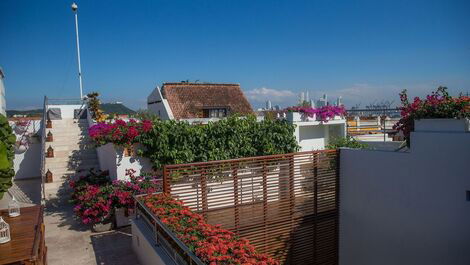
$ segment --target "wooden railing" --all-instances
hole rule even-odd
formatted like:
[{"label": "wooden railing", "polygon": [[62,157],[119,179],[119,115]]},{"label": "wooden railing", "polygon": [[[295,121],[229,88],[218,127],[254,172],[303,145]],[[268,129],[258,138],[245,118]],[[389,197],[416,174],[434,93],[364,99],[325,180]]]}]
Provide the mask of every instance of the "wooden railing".
[{"label": "wooden railing", "polygon": [[221,225],[247,239],[261,252],[270,254],[284,263],[293,264],[338,264],[338,224],[339,188],[338,151],[332,150],[286,154],[188,164],[170,165],[164,167],[164,191],[181,200],[193,210],[203,215],[208,223]]}]

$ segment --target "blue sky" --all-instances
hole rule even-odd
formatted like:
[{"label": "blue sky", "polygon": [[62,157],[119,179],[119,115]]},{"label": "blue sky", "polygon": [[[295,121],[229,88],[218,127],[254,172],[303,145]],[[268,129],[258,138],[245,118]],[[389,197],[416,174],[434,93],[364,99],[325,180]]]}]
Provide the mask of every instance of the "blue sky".
[{"label": "blue sky", "polygon": [[[83,75],[85,92],[99,91],[104,101],[122,101],[134,109],[145,108],[147,95],[161,82],[188,80],[192,81],[240,83],[254,107],[262,106],[267,98],[284,106],[294,103],[300,91],[310,91],[310,95],[317,97],[326,92],[333,98],[341,94],[348,105],[359,103],[363,106],[375,100],[398,100],[398,92],[406,87],[412,95],[425,95],[439,85],[447,85],[453,93],[470,91],[470,1],[273,1],[223,1],[177,1],[101,1],[83,0],[78,2]],[[70,98],[79,96],[75,43],[74,18],[70,7],[71,1],[36,1],[2,0],[0,4],[0,65],[5,73],[7,109],[25,109],[41,106],[43,96]]]}]

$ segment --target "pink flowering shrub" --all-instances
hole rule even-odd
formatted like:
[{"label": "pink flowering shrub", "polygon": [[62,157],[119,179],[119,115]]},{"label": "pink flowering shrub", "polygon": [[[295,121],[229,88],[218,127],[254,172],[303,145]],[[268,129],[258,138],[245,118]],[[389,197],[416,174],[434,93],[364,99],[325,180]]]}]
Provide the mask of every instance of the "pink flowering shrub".
[{"label": "pink flowering shrub", "polygon": [[161,180],[151,176],[135,176],[135,171],[129,168],[125,174],[130,178],[130,181],[110,181],[108,172],[97,172],[91,171],[88,175],[80,177],[77,181],[70,181],[70,186],[73,190],[71,200],[74,205],[74,213],[81,219],[84,224],[89,224],[100,223],[110,219],[114,213],[114,208],[125,208],[126,210],[134,208],[134,201],[132,196],[136,194],[147,194],[156,192],[161,190]]},{"label": "pink flowering shrub", "polygon": [[89,128],[89,136],[98,146],[103,145],[108,143],[112,143],[119,146],[128,147],[137,142],[137,138],[142,134],[151,131],[153,126],[151,121],[145,120],[141,122],[131,119],[127,122],[123,120],[118,119],[113,122],[109,123],[104,122],[96,124]]},{"label": "pink flowering shrub", "polygon": [[336,116],[343,116],[347,113],[346,112],[345,108],[342,106],[335,106],[327,105],[329,106],[317,107],[319,108],[306,107],[302,107],[296,106],[287,108],[286,111],[295,112],[299,112],[307,116],[308,117],[312,118],[316,115],[316,119],[326,123],[327,122],[332,119]]},{"label": "pink flowering shrub", "polygon": [[445,118],[449,119],[458,118],[470,118],[470,97],[461,95],[455,98],[451,97],[447,91],[447,87],[439,87],[436,91],[429,95],[424,99],[417,97],[415,97],[412,103],[409,102],[406,89],[400,93],[400,99],[402,104],[401,111],[401,119],[395,124],[393,128],[403,133],[403,134],[409,146],[409,140],[410,134],[414,129],[414,120],[436,118]]}]

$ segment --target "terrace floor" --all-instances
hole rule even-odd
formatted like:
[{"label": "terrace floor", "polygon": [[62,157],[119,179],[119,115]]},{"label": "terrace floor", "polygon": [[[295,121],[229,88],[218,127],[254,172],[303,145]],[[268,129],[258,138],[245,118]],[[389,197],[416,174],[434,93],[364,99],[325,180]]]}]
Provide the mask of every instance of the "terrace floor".
[{"label": "terrace floor", "polygon": [[48,264],[51,265],[91,265],[95,264],[102,265],[118,265],[139,264],[137,258],[132,250],[132,237],[130,227],[126,227],[118,230],[100,233],[96,233],[92,232],[90,226],[84,225],[74,217],[72,206],[68,201],[70,192],[68,189],[59,188],[56,196],[49,197],[46,201],[44,217],[44,221],[46,228],[46,244],[48,248]]}]

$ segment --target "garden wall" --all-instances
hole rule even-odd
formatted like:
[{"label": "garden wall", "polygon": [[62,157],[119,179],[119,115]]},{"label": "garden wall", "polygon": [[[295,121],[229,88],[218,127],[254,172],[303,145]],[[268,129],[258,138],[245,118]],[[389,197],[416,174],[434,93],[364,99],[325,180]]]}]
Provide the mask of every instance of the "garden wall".
[{"label": "garden wall", "polygon": [[152,165],[149,159],[142,157],[128,157],[124,156],[122,148],[117,148],[112,144],[110,143],[103,146],[97,147],[97,153],[101,170],[109,170],[112,180],[128,180],[128,177],[126,175],[126,169],[132,169],[136,170],[137,177],[142,172],[148,173],[152,171]]},{"label": "garden wall", "polygon": [[341,149],[340,196],[340,264],[385,264],[393,264],[412,265],[417,264],[438,265],[442,264],[465,265],[470,264],[470,253],[468,249],[470,242],[470,171],[468,165],[470,161],[470,133],[414,132],[411,137],[411,149],[408,153],[364,150]]},{"label": "garden wall", "polygon": [[[38,138],[34,137],[30,139],[29,148],[23,153],[19,154],[15,153],[14,161],[15,179],[19,179],[38,178],[41,176],[40,168],[41,158],[41,145]],[[27,132],[34,134],[40,132],[42,120],[30,120],[30,125],[28,128]],[[17,137],[18,141],[21,137],[21,135],[13,131]],[[10,120],[10,125],[14,128],[14,122]]]}]

